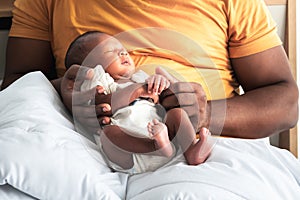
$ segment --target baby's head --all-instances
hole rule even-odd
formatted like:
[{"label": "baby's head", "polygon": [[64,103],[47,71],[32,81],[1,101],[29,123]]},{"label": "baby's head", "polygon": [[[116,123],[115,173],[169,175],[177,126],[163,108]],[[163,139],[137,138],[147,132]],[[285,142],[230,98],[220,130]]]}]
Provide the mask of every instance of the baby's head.
[{"label": "baby's head", "polygon": [[120,42],[115,38],[111,36],[101,32],[97,31],[90,31],[81,35],[74,40],[69,47],[67,51],[65,61],[65,65],[67,69],[74,64],[82,65],[84,66],[93,68],[97,65],[102,65],[105,71],[111,75],[114,79],[118,79],[129,78],[135,70],[135,66],[132,59],[126,50]]}]

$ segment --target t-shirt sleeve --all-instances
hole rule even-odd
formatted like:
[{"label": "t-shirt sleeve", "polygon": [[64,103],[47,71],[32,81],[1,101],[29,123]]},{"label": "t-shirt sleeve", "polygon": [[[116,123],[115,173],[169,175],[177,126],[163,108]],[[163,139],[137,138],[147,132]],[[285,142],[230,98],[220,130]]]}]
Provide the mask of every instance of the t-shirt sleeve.
[{"label": "t-shirt sleeve", "polygon": [[229,39],[228,46],[229,44],[229,56],[232,58],[242,57],[266,50],[268,49],[282,44],[282,43],[277,33],[277,29],[276,24],[263,0],[232,0],[228,5],[228,13],[229,27],[228,31]]},{"label": "t-shirt sleeve", "polygon": [[14,3],[13,15],[12,26],[10,31],[9,36],[21,37],[44,40],[49,41],[50,39],[49,32],[50,26],[48,13],[49,13],[47,8],[49,4],[48,0],[16,0]]}]

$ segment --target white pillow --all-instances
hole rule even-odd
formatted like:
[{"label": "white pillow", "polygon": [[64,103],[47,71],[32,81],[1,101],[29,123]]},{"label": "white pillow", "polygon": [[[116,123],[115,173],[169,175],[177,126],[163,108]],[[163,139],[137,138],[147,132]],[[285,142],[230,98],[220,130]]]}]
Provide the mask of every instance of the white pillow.
[{"label": "white pillow", "polygon": [[0,185],[0,194],[1,200],[33,200],[36,199],[18,190],[7,184],[3,185]]},{"label": "white pillow", "polygon": [[74,127],[71,118],[62,103],[59,96],[51,84],[41,72],[33,72],[22,77],[0,93],[0,185],[8,184],[23,192],[39,199],[124,199],[127,180],[127,175],[119,173],[112,173],[101,156],[96,145],[74,131]]}]

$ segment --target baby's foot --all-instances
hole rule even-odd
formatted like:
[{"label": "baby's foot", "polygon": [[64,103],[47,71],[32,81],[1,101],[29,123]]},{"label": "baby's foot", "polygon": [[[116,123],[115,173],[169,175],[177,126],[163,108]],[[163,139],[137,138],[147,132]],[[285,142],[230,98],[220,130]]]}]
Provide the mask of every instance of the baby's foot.
[{"label": "baby's foot", "polygon": [[186,151],[184,154],[187,161],[189,165],[197,165],[203,163],[208,157],[212,149],[212,145],[208,142],[208,138],[210,135],[210,133],[208,129],[204,128],[202,128],[199,133],[199,140],[194,140],[196,141],[192,144],[190,146]]},{"label": "baby's foot", "polygon": [[173,154],[173,150],[168,134],[168,130],[165,124],[160,122],[156,119],[155,119],[151,122],[149,122],[147,127],[150,137],[150,138],[154,140],[155,148],[157,151],[158,149],[161,155],[169,157]]}]

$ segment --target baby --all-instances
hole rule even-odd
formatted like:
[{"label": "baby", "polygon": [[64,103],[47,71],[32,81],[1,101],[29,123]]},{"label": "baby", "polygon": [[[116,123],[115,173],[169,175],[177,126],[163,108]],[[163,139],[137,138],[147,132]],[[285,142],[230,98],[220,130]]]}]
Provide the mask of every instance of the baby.
[{"label": "baby", "polygon": [[[107,34],[95,31],[91,31],[80,36],[73,41],[68,50],[66,56],[66,67],[68,68],[73,64],[77,64],[82,65],[84,61],[89,67],[93,68],[93,78],[83,83],[80,89],[87,90],[99,86],[103,87],[105,94],[112,94],[112,102],[113,114],[110,125],[104,126],[100,138],[101,149],[104,153],[110,166],[117,171],[127,172],[131,174],[140,173],[148,171],[152,171],[167,163],[175,154],[175,148],[172,141],[180,146],[184,153],[187,163],[191,165],[198,165],[205,161],[209,154],[209,150],[202,147],[203,142],[207,139],[209,132],[206,128],[199,132],[200,140],[196,139],[196,134],[187,114],[182,108],[174,108],[166,112],[163,107],[159,104],[159,94],[169,87],[170,83],[165,76],[159,75],[166,72],[160,68],[156,68],[156,74],[149,76],[144,72],[140,70],[136,72],[135,65],[131,57],[121,43],[115,38]],[[208,152],[203,154],[203,150]],[[202,155],[206,155],[205,159]]]}]

